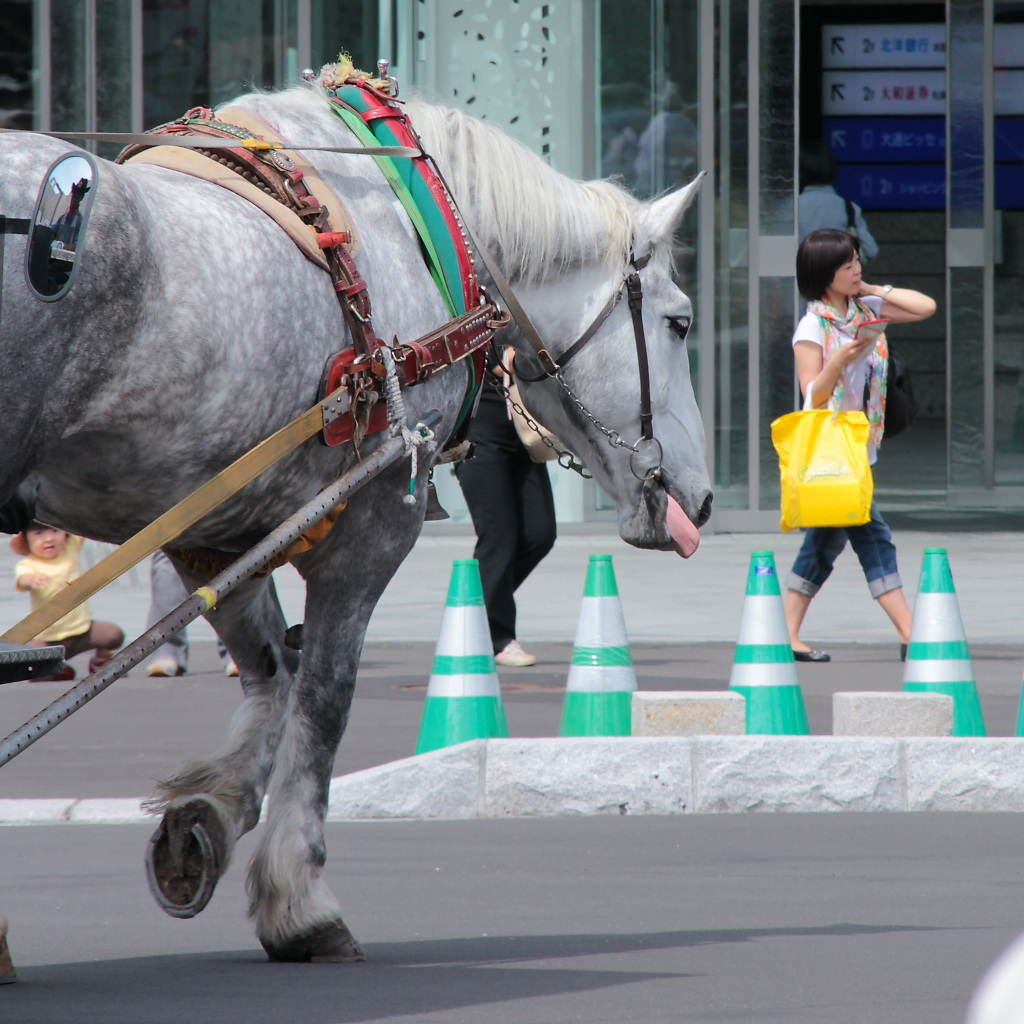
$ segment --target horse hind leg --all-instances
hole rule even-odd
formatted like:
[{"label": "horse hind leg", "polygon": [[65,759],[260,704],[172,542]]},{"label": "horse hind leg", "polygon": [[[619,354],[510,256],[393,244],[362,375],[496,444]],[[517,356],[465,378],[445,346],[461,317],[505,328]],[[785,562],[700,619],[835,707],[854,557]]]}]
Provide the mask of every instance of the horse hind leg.
[{"label": "horse hind leg", "polygon": [[248,581],[209,616],[239,666],[244,696],[221,750],[209,759],[187,763],[175,775],[159,783],[157,793],[148,806],[164,815],[148,846],[145,861],[148,883],[159,906],[172,917],[192,918],[207,905],[219,879],[228,866],[236,839],[256,826],[280,736],[289,687],[297,667],[299,654],[284,647],[286,624],[270,579]]}]

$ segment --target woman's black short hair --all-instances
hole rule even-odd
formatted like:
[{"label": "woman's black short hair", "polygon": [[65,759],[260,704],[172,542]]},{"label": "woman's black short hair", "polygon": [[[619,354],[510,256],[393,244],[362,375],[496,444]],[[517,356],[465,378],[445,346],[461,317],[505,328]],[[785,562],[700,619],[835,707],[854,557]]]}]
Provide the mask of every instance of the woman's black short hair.
[{"label": "woman's black short hair", "polygon": [[799,186],[801,190],[807,186],[824,185],[830,185],[835,182],[837,175],[837,169],[831,153],[824,143],[818,141],[801,145],[799,159]]},{"label": "woman's black short hair", "polygon": [[797,284],[800,293],[807,301],[815,301],[823,297],[840,267],[851,261],[860,254],[860,240],[844,231],[833,229],[820,229],[809,234],[799,246],[796,261]]}]

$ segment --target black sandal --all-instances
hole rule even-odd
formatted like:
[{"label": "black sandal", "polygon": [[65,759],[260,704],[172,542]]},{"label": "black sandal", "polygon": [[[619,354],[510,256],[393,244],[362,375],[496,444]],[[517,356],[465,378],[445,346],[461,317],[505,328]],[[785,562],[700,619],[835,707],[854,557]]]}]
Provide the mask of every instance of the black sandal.
[{"label": "black sandal", "polygon": [[793,650],[794,660],[798,662],[823,663],[830,662],[831,658],[830,653],[816,650],[802,651]]}]

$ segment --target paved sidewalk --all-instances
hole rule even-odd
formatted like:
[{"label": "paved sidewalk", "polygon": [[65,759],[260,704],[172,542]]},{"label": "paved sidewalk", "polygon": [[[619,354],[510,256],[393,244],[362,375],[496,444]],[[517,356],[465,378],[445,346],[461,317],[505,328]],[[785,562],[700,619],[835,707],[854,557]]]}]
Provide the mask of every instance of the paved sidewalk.
[{"label": "paved sidewalk", "polygon": [[[518,593],[519,635],[525,641],[570,641],[574,636],[589,554],[612,552],[629,634],[633,641],[671,642],[734,641],[739,624],[750,552],[774,549],[780,575],[784,580],[801,541],[801,534],[726,534],[705,537],[697,554],[687,562],[670,553],[641,551],[624,544],[609,524],[563,526],[556,546]],[[969,642],[1018,643],[1024,638],[1020,568],[1024,563],[1024,533],[933,533],[910,531],[895,534],[908,601],[913,602],[924,547],[947,547]],[[474,537],[469,527],[449,524],[430,524],[386,591],[369,626],[368,640],[434,641],[437,636],[453,559],[472,556]],[[896,634],[869,594],[855,554],[848,548],[808,614],[804,635],[809,641],[892,643]],[[132,638],[144,630],[149,603],[148,564],[143,564],[91,600],[94,617],[118,622]],[[27,612],[28,598],[14,590],[13,579],[14,555],[0,541],[0,630],[7,628]],[[303,621],[304,584],[290,565],[274,573],[288,622]],[[203,621],[191,627],[194,639],[213,639],[211,628]],[[86,557],[93,561],[102,554],[101,545],[86,544]]]}]

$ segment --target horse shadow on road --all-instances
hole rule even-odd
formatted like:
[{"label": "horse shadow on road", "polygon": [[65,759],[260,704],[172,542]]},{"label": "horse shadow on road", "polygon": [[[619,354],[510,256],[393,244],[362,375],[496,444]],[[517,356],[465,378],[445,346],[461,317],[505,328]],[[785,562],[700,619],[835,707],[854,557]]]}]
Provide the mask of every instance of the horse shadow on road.
[{"label": "horse shadow on road", "polygon": [[[565,960],[608,955],[663,953],[706,945],[740,943],[758,939],[796,937],[838,937],[935,930],[917,927],[838,924],[823,927],[655,932],[651,933],[499,936],[367,944],[367,963],[348,965],[268,964],[260,951],[238,951],[116,959],[21,968],[18,983],[0,991],[0,1018],[7,1024],[241,1024],[278,1024],[300,1020],[304,1024],[341,1024],[420,1015],[448,1020],[500,1020],[496,1005],[527,999],[581,995],[656,980],[685,981],[699,974],[665,968],[667,958],[655,955],[644,970],[641,959],[609,971],[600,960],[586,966],[566,967]],[[685,998],[685,987],[676,987],[677,996]],[[684,956],[670,965],[685,967]],[[468,1017],[474,1007],[484,1012]]]}]

